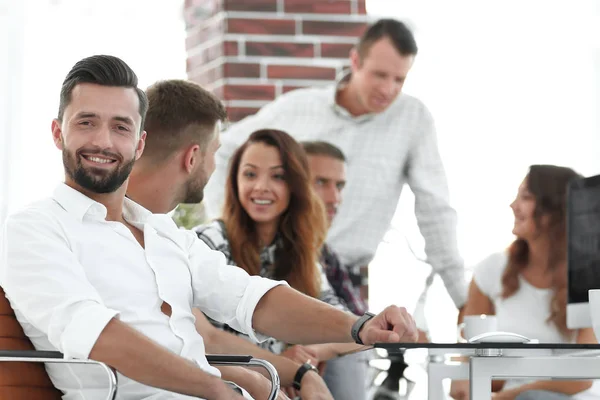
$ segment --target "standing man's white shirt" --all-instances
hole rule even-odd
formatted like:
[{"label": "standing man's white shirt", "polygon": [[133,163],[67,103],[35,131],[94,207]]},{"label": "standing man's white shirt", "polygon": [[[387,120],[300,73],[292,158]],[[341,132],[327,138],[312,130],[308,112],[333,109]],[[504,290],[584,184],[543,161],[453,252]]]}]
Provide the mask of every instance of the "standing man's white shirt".
[{"label": "standing man's white shirt", "polygon": [[464,263],[459,254],[456,235],[457,215],[449,203],[449,194],[445,172],[439,153],[433,119],[424,104],[416,98],[402,93],[384,112],[355,117],[336,103],[336,92],[350,76],[346,76],[340,84],[317,88],[299,89],[285,94],[261,109],[258,113],[232,125],[221,137],[222,148],[216,154],[217,167],[205,191],[207,210],[212,218],[221,212],[229,158],[254,130],[272,128],[285,131],[298,140],[321,140],[329,142],[340,148],[348,159],[348,182],[344,189],[344,199],[329,231],[328,241],[346,265],[356,266],[367,265],[374,257],[377,248],[389,228],[404,185],[408,183],[415,196],[415,211],[420,230],[425,239],[425,250],[429,262],[440,275],[456,305],[460,308],[466,301],[467,285],[464,275]]},{"label": "standing man's white shirt", "polygon": [[[5,226],[0,264],[0,284],[4,289],[25,332],[38,350],[59,350],[68,358],[87,358],[98,337],[108,322],[114,317],[131,326],[174,353],[196,362],[206,372],[219,376],[219,371],[207,363],[202,337],[197,333],[191,308],[198,307],[213,319],[224,322],[258,341],[260,336],[252,330],[252,318],[256,305],[265,293],[281,283],[249,275],[240,268],[227,266],[223,254],[210,249],[191,232],[180,230],[167,215],[155,215],[132,201],[125,199],[123,215],[128,222],[144,232],[145,248],[141,246],[127,227],[119,222],[106,221],[106,207],[62,183],[51,198],[37,203],[9,218]],[[66,392],[65,399],[100,399],[106,396],[107,379],[99,369],[87,366],[66,366],[49,364],[47,368],[54,385]],[[192,397],[171,393],[141,384],[119,374],[118,399],[183,399]],[[171,306],[171,318],[160,311],[163,301]]]}]

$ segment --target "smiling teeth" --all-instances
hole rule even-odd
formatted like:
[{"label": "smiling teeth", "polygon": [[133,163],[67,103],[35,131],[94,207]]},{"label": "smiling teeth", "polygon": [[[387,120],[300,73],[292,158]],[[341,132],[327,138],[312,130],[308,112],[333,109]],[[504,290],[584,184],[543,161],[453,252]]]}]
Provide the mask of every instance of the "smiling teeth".
[{"label": "smiling teeth", "polygon": [[100,158],[94,157],[88,157],[89,160],[94,162],[101,163],[108,163],[112,162],[112,160]]},{"label": "smiling teeth", "polygon": [[251,200],[256,204],[261,205],[268,205],[273,203],[273,201],[269,200],[263,200],[253,199],[255,200]]}]

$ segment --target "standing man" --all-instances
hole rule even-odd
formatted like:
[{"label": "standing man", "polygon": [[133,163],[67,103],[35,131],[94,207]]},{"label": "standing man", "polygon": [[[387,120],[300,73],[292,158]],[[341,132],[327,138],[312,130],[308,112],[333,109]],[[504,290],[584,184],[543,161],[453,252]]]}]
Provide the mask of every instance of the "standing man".
[{"label": "standing man", "polygon": [[465,302],[467,291],[463,261],[459,254],[456,235],[457,214],[449,203],[449,193],[445,172],[438,149],[436,134],[432,116],[420,100],[400,92],[417,53],[417,46],[411,31],[401,22],[391,19],[382,19],[370,26],[350,53],[351,71],[334,85],[327,87],[300,89],[285,94],[253,115],[231,126],[223,135],[221,148],[217,153],[217,169],[207,187],[207,210],[210,215],[217,215],[221,208],[228,160],[237,147],[256,129],[273,128],[284,130],[299,140],[322,140],[332,143],[342,150],[348,159],[348,183],[344,191],[345,198],[329,231],[328,243],[353,271],[366,270],[389,227],[404,185],[408,183],[415,196],[415,211],[420,230],[425,239],[425,249],[428,261],[441,277],[457,308],[461,308]]}]

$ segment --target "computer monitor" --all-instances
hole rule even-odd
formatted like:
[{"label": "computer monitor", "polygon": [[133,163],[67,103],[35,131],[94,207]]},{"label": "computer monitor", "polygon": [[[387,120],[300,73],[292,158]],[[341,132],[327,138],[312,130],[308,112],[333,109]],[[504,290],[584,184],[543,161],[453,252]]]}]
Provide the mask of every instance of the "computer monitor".
[{"label": "computer monitor", "polygon": [[568,281],[567,288],[568,292],[567,317],[567,326],[571,329],[578,329],[592,326],[587,292],[591,289],[600,289],[600,175],[574,180],[569,183],[567,194],[567,269]]}]

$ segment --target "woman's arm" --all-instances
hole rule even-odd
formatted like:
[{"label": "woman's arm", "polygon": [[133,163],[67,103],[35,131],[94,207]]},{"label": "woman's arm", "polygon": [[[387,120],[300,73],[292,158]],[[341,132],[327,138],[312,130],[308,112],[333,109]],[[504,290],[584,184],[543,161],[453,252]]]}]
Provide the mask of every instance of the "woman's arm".
[{"label": "woman's arm", "polygon": [[[497,399],[508,400],[513,400],[521,393],[531,390],[543,390],[571,395],[576,394],[588,389],[592,386],[592,381],[565,381],[561,380],[553,381],[543,380],[545,381],[538,381],[523,385],[516,388],[504,391],[498,393]],[[592,328],[578,329],[576,342],[583,344],[596,344],[597,342],[596,338],[593,332]]]}]

